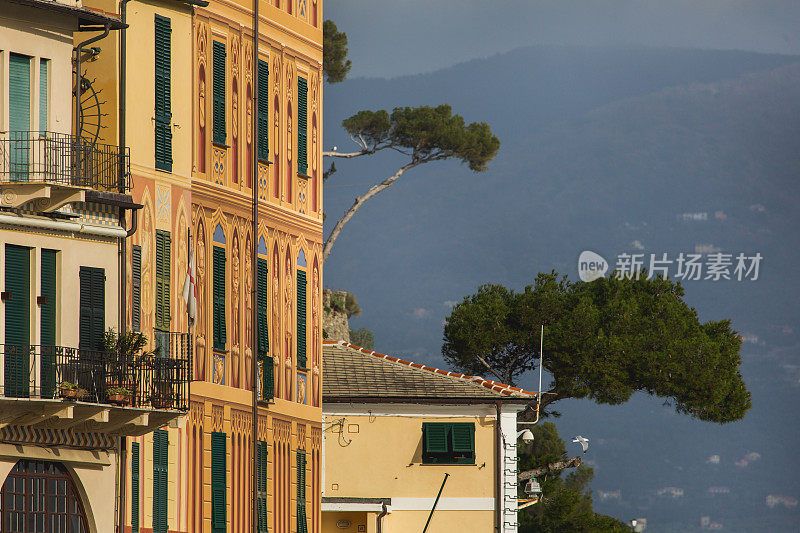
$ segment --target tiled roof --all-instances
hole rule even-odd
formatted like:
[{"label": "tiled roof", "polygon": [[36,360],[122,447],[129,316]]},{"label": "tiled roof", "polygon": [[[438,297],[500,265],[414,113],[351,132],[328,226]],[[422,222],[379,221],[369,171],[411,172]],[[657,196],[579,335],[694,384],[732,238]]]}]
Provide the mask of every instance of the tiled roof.
[{"label": "tiled roof", "polygon": [[323,341],[323,398],[327,401],[342,401],[347,399],[370,398],[398,399],[403,398],[436,399],[474,399],[487,400],[519,398],[523,400],[533,400],[537,393],[490,380],[435,368],[365,349],[343,341]]}]

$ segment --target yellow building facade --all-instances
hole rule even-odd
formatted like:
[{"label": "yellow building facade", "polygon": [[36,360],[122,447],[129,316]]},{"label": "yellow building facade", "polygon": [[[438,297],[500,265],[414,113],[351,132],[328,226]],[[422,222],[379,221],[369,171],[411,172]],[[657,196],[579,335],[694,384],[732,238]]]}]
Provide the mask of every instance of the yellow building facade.
[{"label": "yellow building facade", "polygon": [[[87,9],[80,1],[4,1],[0,7],[0,285],[0,493],[0,531],[14,533],[57,530],[91,533],[113,531],[118,520],[119,468],[125,454],[120,452],[120,444],[160,428],[175,428],[188,406],[188,358],[174,358],[167,362],[122,356],[104,343],[107,329],[118,330],[121,323],[122,252],[133,229],[127,224],[141,206],[130,197],[129,153],[113,139],[99,138],[98,89],[87,76],[76,83],[76,58],[89,62],[101,48],[114,42],[124,25],[116,14]],[[183,380],[173,378],[182,366]],[[79,87],[76,111],[75,85]]]},{"label": "yellow building facade", "polygon": [[428,532],[464,531],[513,533],[517,531],[517,415],[536,398],[535,393],[480,378],[437,369],[405,361],[346,343],[324,341],[324,464],[322,510],[322,532],[327,533],[352,532],[385,533],[421,532],[428,525]]},{"label": "yellow building facade", "polygon": [[[118,42],[106,47],[87,68],[100,87],[108,87],[109,137],[114,139],[120,93],[124,98],[126,143],[131,148],[132,196],[141,206],[136,234],[127,242],[127,326],[148,336],[151,349],[175,355],[190,351],[193,361],[190,409],[182,426],[127,441],[124,489],[125,531],[250,532],[253,503],[258,503],[259,531],[290,532],[320,531],[321,438],[322,134],[322,2],[309,0],[259,2],[258,37],[254,43],[254,5],[252,1],[213,1],[131,0],[125,7],[127,53],[123,55]],[[197,309],[193,324],[181,294],[193,254]],[[257,387],[257,448],[253,449],[253,387]],[[119,9],[114,0],[88,0],[84,3],[110,11]],[[258,198],[257,227],[253,233],[253,195]],[[260,482],[253,491],[253,468],[259,469]],[[254,358],[259,368],[254,384],[252,369]],[[259,336],[254,346],[254,316]]]}]

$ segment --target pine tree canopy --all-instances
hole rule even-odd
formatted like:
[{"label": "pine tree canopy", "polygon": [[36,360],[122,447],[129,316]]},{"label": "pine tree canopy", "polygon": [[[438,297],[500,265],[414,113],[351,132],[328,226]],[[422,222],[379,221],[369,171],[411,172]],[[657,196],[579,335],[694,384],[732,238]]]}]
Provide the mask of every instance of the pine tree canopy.
[{"label": "pine tree canopy", "polygon": [[696,311],[685,303],[683,286],[661,277],[632,279],[612,276],[588,283],[571,281],[552,272],[539,274],[534,283],[519,293],[499,285],[486,284],[455,306],[446,321],[442,353],[450,364],[469,374],[482,376],[488,372],[502,381],[511,384],[523,373],[538,368],[540,325],[544,324],[544,367],[552,377],[551,388],[541,397],[543,406],[564,398],[589,398],[604,404],[625,403],[635,391],[642,391],[674,403],[676,410],[702,420],[723,423],[741,420],[752,404],[739,369],[741,340],[728,319],[700,323]]},{"label": "pine tree canopy", "polygon": [[374,111],[362,111],[344,120],[341,125],[364,149],[364,153],[370,153],[387,148],[391,148],[411,156],[414,161],[429,161],[443,159],[456,158],[469,165],[472,171],[483,171],[499,150],[500,142],[496,136],[492,135],[489,125],[483,122],[466,124],[461,115],[453,114],[450,105],[444,104],[439,106],[401,107],[395,108],[391,114],[384,110]]},{"label": "pine tree canopy", "polygon": [[323,69],[328,83],[337,83],[343,81],[346,77],[351,68],[351,61],[347,59],[348,49],[348,41],[346,33],[338,31],[336,24],[331,20],[325,20],[323,24]]}]

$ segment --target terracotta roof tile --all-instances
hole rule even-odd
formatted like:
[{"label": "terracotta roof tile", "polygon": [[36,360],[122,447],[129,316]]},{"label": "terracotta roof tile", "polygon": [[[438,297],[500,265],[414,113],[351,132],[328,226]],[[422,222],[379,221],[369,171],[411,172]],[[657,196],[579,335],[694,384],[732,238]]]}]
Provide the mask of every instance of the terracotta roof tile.
[{"label": "terracotta roof tile", "polygon": [[536,393],[490,380],[440,369],[400,359],[396,357],[365,349],[343,341],[323,341],[323,397],[339,399],[366,397],[404,398],[429,398],[488,399],[502,397],[517,397],[524,401],[536,398]]}]

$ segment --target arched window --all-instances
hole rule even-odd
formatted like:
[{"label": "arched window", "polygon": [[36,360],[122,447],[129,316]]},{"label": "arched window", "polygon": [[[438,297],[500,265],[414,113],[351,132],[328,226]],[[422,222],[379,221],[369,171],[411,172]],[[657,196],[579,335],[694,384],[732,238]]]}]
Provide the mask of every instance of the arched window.
[{"label": "arched window", "polygon": [[212,293],[213,297],[213,346],[215,350],[222,351],[226,349],[227,332],[226,323],[226,252],[225,245],[226,241],[224,231],[220,223],[218,224],[214,232],[213,239],[214,242],[212,259],[213,263]]},{"label": "arched window", "polygon": [[296,265],[296,296],[297,300],[296,304],[297,332],[297,364],[298,368],[307,369],[307,349],[306,336],[307,326],[306,304],[307,300],[306,295],[307,276],[306,274],[307,264],[304,252],[301,247],[298,255]]},{"label": "arched window", "polygon": [[60,463],[29,460],[20,460],[14,466],[4,482],[0,499],[0,507],[2,522],[2,531],[12,533],[32,531],[69,531],[75,533],[89,533],[89,528],[85,512],[72,479],[64,466]]}]

